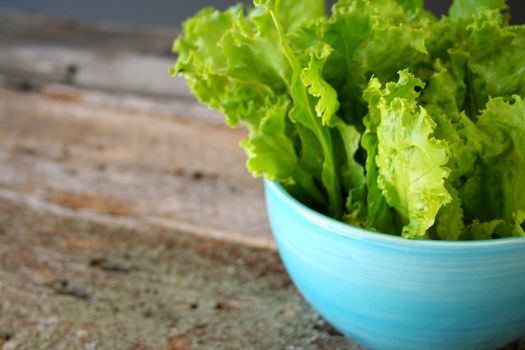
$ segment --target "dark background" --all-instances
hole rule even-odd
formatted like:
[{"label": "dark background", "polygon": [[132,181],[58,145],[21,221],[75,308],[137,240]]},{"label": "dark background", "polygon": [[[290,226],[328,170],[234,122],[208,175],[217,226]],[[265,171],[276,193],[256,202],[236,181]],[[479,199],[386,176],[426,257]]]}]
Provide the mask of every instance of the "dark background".
[{"label": "dark background", "polygon": [[[248,0],[241,1],[231,0],[114,0],[6,0],[0,0],[0,9],[11,9],[55,15],[90,21],[113,21],[137,25],[160,26],[177,26],[186,18],[202,7],[213,5],[221,9],[226,8],[230,5],[240,2],[252,3]],[[525,0],[507,0],[511,10],[512,22],[516,24],[525,23]],[[452,0],[426,0],[426,6],[437,14],[445,14]]]}]

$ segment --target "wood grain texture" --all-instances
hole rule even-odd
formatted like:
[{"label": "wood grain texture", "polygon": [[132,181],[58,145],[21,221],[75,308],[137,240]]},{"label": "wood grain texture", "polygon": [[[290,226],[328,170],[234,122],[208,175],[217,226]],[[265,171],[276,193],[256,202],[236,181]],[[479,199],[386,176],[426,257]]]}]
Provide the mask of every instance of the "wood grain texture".
[{"label": "wood grain texture", "polygon": [[233,130],[225,126],[185,117],[148,114],[121,107],[110,107],[93,103],[88,92],[77,91],[73,101],[42,93],[29,93],[0,88],[0,195],[36,205],[45,210],[59,210],[73,214],[126,221],[139,225],[158,224],[199,234],[235,240],[258,246],[272,246],[260,182],[251,178],[244,169],[244,154],[237,144],[244,134],[243,130]]},{"label": "wood grain texture", "polygon": [[[244,169],[245,156],[237,144],[246,131],[224,127],[220,114],[207,110],[192,99],[182,80],[168,78],[167,69],[174,61],[169,49],[178,29],[147,30],[88,24],[32,15],[0,12],[0,350],[78,349],[147,350],[225,349],[360,349],[342,337],[311,310],[293,288],[275,252],[266,217],[261,182],[250,177]],[[515,343],[510,349],[525,349]]]},{"label": "wood grain texture", "polygon": [[181,30],[177,27],[143,27],[118,25],[110,22],[84,22],[70,19],[17,11],[9,11],[1,10],[0,15],[0,34],[4,42],[29,43],[39,43],[46,46],[59,44],[69,48],[117,49],[132,52],[152,54],[159,56],[171,57],[171,47],[173,39]]},{"label": "wood grain texture", "polygon": [[99,224],[76,217],[69,218],[28,208],[13,201],[0,198],[0,350],[92,349],[105,350],[269,349],[341,349],[359,349],[319,318],[296,292],[283,269],[275,252],[251,248],[206,238],[198,239],[181,231],[150,226],[146,229],[132,228],[112,223]]},{"label": "wood grain texture", "polygon": [[198,104],[190,95],[183,80],[169,77],[168,70],[175,58],[170,52],[172,42],[179,29],[173,28],[157,29],[127,28],[105,24],[92,25],[67,20],[13,12],[0,12],[0,83],[6,87],[0,90],[0,195],[46,210],[101,220],[111,220],[136,225],[160,224],[203,235],[231,239],[258,246],[273,246],[266,218],[260,182],[251,178],[244,169],[245,156],[237,144],[244,134],[243,129],[233,130],[223,125],[223,116]]},{"label": "wood grain texture", "polygon": [[0,12],[0,80],[13,85],[30,86],[44,85],[51,82],[122,93],[132,93],[171,98],[179,97],[192,98],[182,78],[171,78],[168,73],[169,68],[175,62],[175,55],[171,53],[172,43],[179,30],[175,28],[135,28],[114,26],[110,24],[89,24],[62,19],[52,18],[13,12]]}]

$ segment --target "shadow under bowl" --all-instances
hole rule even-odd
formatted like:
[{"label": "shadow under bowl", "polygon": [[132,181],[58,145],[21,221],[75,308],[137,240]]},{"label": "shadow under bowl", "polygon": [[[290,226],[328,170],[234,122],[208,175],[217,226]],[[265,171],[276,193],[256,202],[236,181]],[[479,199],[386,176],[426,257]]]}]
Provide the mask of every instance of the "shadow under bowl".
[{"label": "shadow under bowl", "polygon": [[510,238],[485,241],[464,241],[460,242],[407,240],[400,237],[368,231],[333,220],[308,208],[294,199],[278,183],[265,181],[266,202],[273,233],[281,257],[291,278],[306,300],[329,322],[347,336],[370,349],[381,350],[436,350],[497,349],[525,335],[525,238]]}]

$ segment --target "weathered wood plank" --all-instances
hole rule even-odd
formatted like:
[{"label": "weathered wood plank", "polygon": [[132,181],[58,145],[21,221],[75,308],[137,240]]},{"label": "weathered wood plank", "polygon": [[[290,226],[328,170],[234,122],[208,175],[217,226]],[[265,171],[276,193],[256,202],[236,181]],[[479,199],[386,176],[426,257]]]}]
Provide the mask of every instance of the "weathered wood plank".
[{"label": "weathered wood plank", "polygon": [[268,227],[260,181],[252,179],[244,169],[245,156],[237,144],[245,132],[195,119],[163,114],[150,114],[127,108],[94,103],[89,92],[78,90],[71,100],[55,94],[19,92],[0,88],[0,188],[0,197],[7,197],[48,210],[62,209],[70,214],[124,220],[138,224],[159,224],[203,235],[232,239],[256,246],[273,246]]},{"label": "weathered wood plank", "polygon": [[159,228],[135,229],[112,224],[97,224],[77,218],[68,219],[52,214],[44,214],[0,197],[0,349],[21,350],[75,349],[122,350],[250,349],[360,349],[346,340],[317,316],[295,291],[274,252],[244,247],[209,239],[198,239],[183,232]]},{"label": "weathered wood plank", "polygon": [[[192,236],[180,231],[168,230],[159,227],[133,228],[111,223],[98,224],[78,217],[68,219],[58,215],[39,212],[0,197],[0,350],[90,349],[105,350],[156,350],[243,349],[364,350],[343,337],[316,315],[298,294],[285,273],[275,252]],[[508,346],[505,350],[525,350],[524,340]]]},{"label": "weathered wood plank", "polygon": [[[0,350],[78,349],[171,350],[192,349],[358,349],[325,324],[297,295],[273,251],[246,247],[246,245],[274,248],[267,221],[260,181],[252,179],[243,168],[245,156],[237,144],[245,132],[223,126],[220,116],[194,103],[182,81],[168,78],[166,69],[174,59],[169,52],[176,30],[171,28],[154,30],[123,29],[109,25],[92,25],[17,13],[0,13],[0,87],[0,136]],[[516,343],[511,349],[525,349]],[[242,242],[239,246],[224,240]]]},{"label": "weathered wood plank", "polygon": [[36,86],[52,82],[121,93],[133,93],[172,98],[177,97],[192,98],[182,78],[171,78],[168,73],[169,67],[173,65],[176,56],[171,53],[171,45],[178,32],[176,28],[141,29],[109,25],[91,25],[66,20],[12,12],[0,12],[0,80],[13,85]]},{"label": "weathered wood plank", "polygon": [[102,23],[83,22],[69,19],[16,11],[0,11],[0,41],[7,43],[38,43],[45,45],[53,46],[58,43],[64,47],[77,48],[109,49],[158,55],[172,58],[171,49],[173,39],[180,31],[177,23],[172,27],[144,27],[117,25],[110,22]]},{"label": "weathered wood plank", "polygon": [[169,67],[173,65],[174,58],[167,58],[149,54],[139,54],[107,49],[72,48],[61,46],[53,46],[37,44],[17,44],[0,44],[0,73],[5,81],[17,85],[29,85],[36,86],[51,82],[73,85],[86,88],[100,89],[110,91],[152,95],[164,97],[182,97],[191,98],[183,78],[171,78],[168,73]]}]

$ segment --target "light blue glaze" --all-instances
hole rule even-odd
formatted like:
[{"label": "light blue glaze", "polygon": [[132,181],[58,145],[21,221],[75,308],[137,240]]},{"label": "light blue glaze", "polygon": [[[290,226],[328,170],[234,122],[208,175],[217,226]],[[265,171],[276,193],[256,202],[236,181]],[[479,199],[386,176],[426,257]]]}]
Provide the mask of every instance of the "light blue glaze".
[{"label": "light blue glaze", "polygon": [[292,279],[305,298],[322,316],[347,336],[373,350],[441,350],[496,349],[525,335],[525,239],[517,238],[469,242],[413,241],[394,236],[370,232],[335,221],[304,206],[290,196],[277,183],[265,182],[266,200],[273,233],[282,259]]}]

